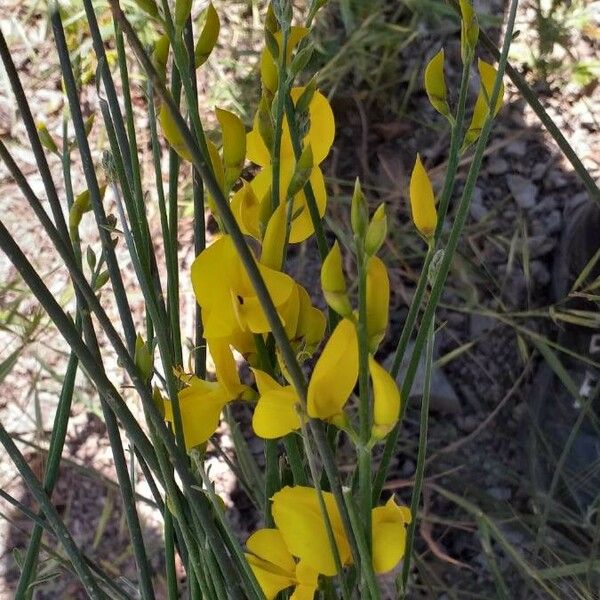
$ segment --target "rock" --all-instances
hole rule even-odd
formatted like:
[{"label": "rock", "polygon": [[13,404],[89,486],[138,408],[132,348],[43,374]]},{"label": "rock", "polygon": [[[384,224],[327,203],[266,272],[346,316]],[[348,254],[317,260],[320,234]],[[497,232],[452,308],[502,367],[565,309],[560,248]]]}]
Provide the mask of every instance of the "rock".
[{"label": "rock", "polygon": [[511,155],[518,157],[523,157],[526,153],[527,147],[525,141],[521,140],[515,140],[506,146],[506,152]]},{"label": "rock", "polygon": [[472,217],[475,221],[479,222],[485,219],[489,212],[487,208],[483,205],[483,191],[479,187],[475,187],[470,207],[470,213]]},{"label": "rock", "polygon": [[508,163],[505,159],[496,157],[490,160],[487,165],[487,169],[489,173],[495,175],[499,175],[503,174],[507,172],[509,167]]},{"label": "rock", "polygon": [[552,251],[556,245],[557,241],[556,239],[548,237],[544,235],[531,236],[527,241],[531,258],[535,259],[545,255]]},{"label": "rock", "polygon": [[[437,368],[434,364],[432,374],[430,404],[431,410],[444,414],[459,414],[462,409],[459,399],[452,385],[441,368]],[[424,353],[421,355],[411,392],[408,398],[412,401],[420,401],[423,394],[425,379],[425,357]],[[410,342],[407,349],[398,374],[397,382],[400,387],[403,383],[414,348],[414,342]],[[384,362],[388,370],[391,365],[393,358],[391,354]]]},{"label": "rock", "polygon": [[544,224],[545,230],[547,234],[552,234],[560,231],[562,224],[562,217],[560,211],[556,210],[552,210],[546,217],[544,220]]},{"label": "rock", "polygon": [[548,268],[542,261],[538,260],[531,261],[530,267],[531,275],[535,282],[542,287],[547,285],[550,281],[551,277],[550,272]]},{"label": "rock", "polygon": [[472,338],[479,337],[479,336],[492,330],[496,326],[496,321],[491,317],[484,315],[474,313],[470,315],[470,334]]},{"label": "rock", "polygon": [[510,191],[518,205],[523,209],[533,208],[535,206],[539,188],[526,178],[518,175],[509,175],[507,178],[507,183]]}]

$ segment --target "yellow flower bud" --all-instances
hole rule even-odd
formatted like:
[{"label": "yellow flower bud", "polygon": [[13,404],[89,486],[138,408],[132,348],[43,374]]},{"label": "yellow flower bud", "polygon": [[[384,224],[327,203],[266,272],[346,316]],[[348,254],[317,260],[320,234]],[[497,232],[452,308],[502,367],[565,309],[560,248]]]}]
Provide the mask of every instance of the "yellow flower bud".
[{"label": "yellow flower bud", "polygon": [[353,232],[358,238],[362,239],[365,234],[368,222],[368,210],[365,198],[358,178],[356,178],[351,204],[351,223]]},{"label": "yellow flower bud", "polygon": [[220,29],[220,22],[219,17],[211,1],[201,16],[204,20],[204,24],[195,47],[194,53],[195,59],[195,67],[197,68],[203,64],[209,57],[217,41]]},{"label": "yellow flower bud", "polygon": [[372,256],[367,263],[366,296],[367,320],[367,333],[370,353],[375,352],[385,335],[388,323],[389,311],[389,277],[384,263],[378,257]]},{"label": "yellow flower bud", "polygon": [[136,338],[135,346],[134,361],[143,376],[145,381],[149,381],[152,377],[154,368],[153,363],[153,354],[146,344],[142,337],[138,334]]},{"label": "yellow flower bud", "polygon": [[283,261],[283,253],[285,244],[286,224],[286,206],[280,203],[277,208],[273,213],[270,219],[265,232],[262,244],[262,249],[260,262],[265,266],[275,270],[281,270]]},{"label": "yellow flower bud", "polygon": [[401,402],[399,390],[392,376],[369,355],[369,370],[373,387],[373,416],[372,437],[378,440],[382,439],[391,431],[398,420]]},{"label": "yellow flower bud", "polygon": [[323,263],[321,270],[321,283],[326,302],[334,310],[342,316],[347,317],[352,314],[352,308],[348,297],[345,279],[342,267],[342,257],[338,242],[336,241]]},{"label": "yellow flower bud", "polygon": [[174,118],[167,104],[163,104],[159,112],[158,118],[164,137],[168,143],[182,159],[189,161],[191,160],[191,156],[185,144],[183,136],[177,126]]},{"label": "yellow flower bud", "polygon": [[382,203],[376,210],[367,229],[365,237],[365,252],[371,256],[377,253],[385,240],[387,233],[387,218],[385,210],[385,205]]},{"label": "yellow flower bud", "polygon": [[[480,79],[480,89],[477,97],[471,122],[469,128],[466,133],[462,151],[475,142],[479,137],[484,124],[490,112],[490,103],[497,71],[492,65],[479,59],[478,64],[478,68]],[[496,116],[503,103],[504,89],[504,85],[502,82],[493,112],[493,116]]]},{"label": "yellow flower bud", "polygon": [[215,113],[222,129],[223,147],[224,183],[226,195],[241,173],[244,164],[246,151],[246,132],[243,123],[239,117],[233,113],[224,109],[216,108]]},{"label": "yellow flower bud", "polygon": [[433,190],[429,177],[422,163],[418,153],[410,180],[410,199],[413,221],[418,231],[427,239],[431,238],[436,229],[437,221],[437,215]]},{"label": "yellow flower bud", "polygon": [[479,27],[477,17],[472,6],[471,0],[460,0],[461,20],[461,55],[463,62],[466,62],[475,50],[479,34]]},{"label": "yellow flower bud", "polygon": [[337,419],[341,415],[344,407],[356,383],[358,376],[358,342],[356,328],[353,322],[348,319],[343,319],[336,327],[317,362],[309,383],[307,395],[307,412],[310,417],[325,420]]},{"label": "yellow flower bud", "polygon": [[424,77],[425,85],[425,89],[431,104],[439,113],[445,116],[449,116],[450,112],[447,100],[447,92],[444,73],[444,50],[442,48],[427,64]]}]

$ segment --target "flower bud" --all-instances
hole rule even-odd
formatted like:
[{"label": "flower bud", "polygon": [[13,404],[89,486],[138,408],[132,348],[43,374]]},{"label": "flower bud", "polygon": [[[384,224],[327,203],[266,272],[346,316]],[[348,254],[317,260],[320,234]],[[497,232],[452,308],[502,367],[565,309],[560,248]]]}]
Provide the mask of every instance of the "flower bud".
[{"label": "flower bud", "polygon": [[460,0],[461,20],[461,55],[463,62],[467,62],[474,54],[479,34],[479,27],[477,17],[472,6],[471,0]]},{"label": "flower bud", "polygon": [[342,258],[339,246],[337,240],[322,264],[321,272],[321,283],[326,302],[334,310],[342,316],[347,317],[352,314],[352,308],[347,293],[347,289],[342,267]]},{"label": "flower bud", "polygon": [[401,401],[399,390],[392,376],[369,355],[369,370],[373,387],[373,416],[372,437],[378,440],[383,439],[394,427],[399,417]]},{"label": "flower bud", "polygon": [[433,190],[429,177],[422,163],[418,153],[410,180],[410,199],[413,221],[417,229],[426,239],[430,239],[434,234],[437,224],[437,215]]},{"label": "flower bud", "polygon": [[450,115],[450,112],[447,100],[447,92],[444,74],[444,50],[442,48],[429,62],[426,67],[424,77],[425,89],[431,104],[439,113],[447,117]]},{"label": "flower bud", "polygon": [[204,23],[194,50],[195,66],[197,68],[203,64],[207,60],[216,44],[220,30],[220,19],[211,1],[203,12]]},{"label": "flower bud", "polygon": [[387,218],[385,210],[385,205],[382,203],[376,210],[367,229],[365,240],[365,252],[370,256],[376,255],[385,240],[387,232]]},{"label": "flower bud", "polygon": [[363,192],[358,178],[356,178],[355,185],[351,205],[351,223],[354,234],[360,239],[363,239],[365,234],[368,223],[368,210]]}]

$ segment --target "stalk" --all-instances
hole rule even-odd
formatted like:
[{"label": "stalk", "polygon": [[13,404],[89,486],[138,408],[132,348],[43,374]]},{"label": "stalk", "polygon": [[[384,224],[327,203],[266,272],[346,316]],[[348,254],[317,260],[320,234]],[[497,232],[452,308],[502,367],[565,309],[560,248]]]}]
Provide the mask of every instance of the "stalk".
[{"label": "stalk", "polygon": [[420,428],[415,481],[411,498],[411,510],[412,520],[408,527],[405,556],[402,568],[402,592],[406,597],[413,548],[420,501],[424,477],[427,442],[430,396],[432,370],[433,366],[434,331],[434,320],[427,326],[427,338],[425,352],[425,376],[420,418]]},{"label": "stalk", "polygon": [[[423,323],[429,323],[433,317],[443,289],[450,267],[453,258],[468,215],[469,207],[483,158],[484,151],[490,134],[494,118],[490,112],[485,122],[480,136],[477,142],[473,158],[457,210],[455,221],[452,228],[432,285],[431,294],[423,315]],[[513,34],[518,0],[511,0],[506,32],[496,78],[490,100],[490,106],[495,106],[499,94],[502,77],[506,67],[508,54]],[[402,405],[398,423],[386,441],[383,457],[375,480],[376,484],[375,491],[378,496],[383,486],[394,450],[398,441],[401,421],[406,410],[406,400]],[[427,335],[427,328],[422,328],[419,332],[415,341],[415,345],[407,373],[416,372],[420,355]],[[410,378],[406,378],[401,390],[401,394],[404,399],[408,398],[414,379],[414,375]]]}]

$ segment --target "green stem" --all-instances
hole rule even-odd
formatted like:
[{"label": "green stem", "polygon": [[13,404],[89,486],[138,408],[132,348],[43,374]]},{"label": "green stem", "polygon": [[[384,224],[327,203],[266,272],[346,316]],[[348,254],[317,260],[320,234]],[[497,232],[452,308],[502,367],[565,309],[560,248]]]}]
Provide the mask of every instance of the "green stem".
[{"label": "green stem", "polygon": [[371,544],[372,469],[371,450],[369,445],[372,423],[372,410],[370,402],[368,359],[369,352],[368,345],[367,318],[367,292],[366,287],[367,281],[366,258],[361,240],[356,237],[356,255],[358,271],[358,297],[359,305],[357,331],[358,335],[359,361],[358,381],[359,385],[359,435],[360,441],[357,446],[358,458],[360,507],[361,518],[365,535],[365,542],[370,552]]},{"label": "green stem", "polygon": [[[431,293],[423,315],[423,322],[427,323],[431,321],[438,303],[461,235],[468,215],[469,208],[475,185],[481,166],[485,149],[491,130],[493,122],[493,116],[488,114],[475,148],[473,159],[468,173],[463,191],[457,210],[456,216],[433,283]],[[408,403],[408,399],[414,379],[414,375],[411,379],[406,378],[402,387],[401,395],[404,400],[398,423],[387,438],[383,455],[386,460],[382,460],[376,478],[378,490],[382,488],[388,471],[392,456],[399,438],[400,425]],[[501,56],[499,61],[498,72],[490,99],[490,105],[494,106],[498,98],[514,28],[518,0],[511,0],[506,32]],[[427,334],[427,328],[421,328],[416,338],[413,352],[407,372],[415,372]]]},{"label": "green stem", "polygon": [[425,352],[425,375],[420,418],[420,428],[415,479],[411,500],[411,510],[412,520],[408,527],[405,556],[402,568],[402,592],[406,598],[407,587],[413,548],[420,501],[424,477],[427,442],[430,396],[432,370],[433,366],[434,330],[434,318],[427,327],[427,338]]},{"label": "green stem", "polygon": [[280,53],[278,69],[278,84],[275,111],[275,116],[273,146],[271,150],[272,178],[272,209],[275,210],[279,204],[280,196],[281,143],[283,128],[283,121],[285,110],[285,98],[287,94],[286,87],[286,60],[289,32],[289,28],[285,27],[282,31],[282,43],[280,47]]},{"label": "green stem", "polygon": [[[380,596],[379,591],[372,567],[372,560],[371,545],[365,535],[365,529],[360,522],[353,503],[352,495],[350,491],[344,491],[344,497],[348,511],[349,517],[355,532],[357,532],[356,538],[361,560],[361,570],[362,576],[369,594],[370,600],[379,600]],[[362,595],[361,597],[367,600],[366,596]],[[362,594],[367,591],[363,589]]]},{"label": "green stem", "polygon": [[45,516],[68,556],[89,597],[93,600],[103,600],[105,595],[100,589],[85,560],[67,528],[23,456],[2,424],[0,422],[0,441],[36,501],[40,506]]}]

